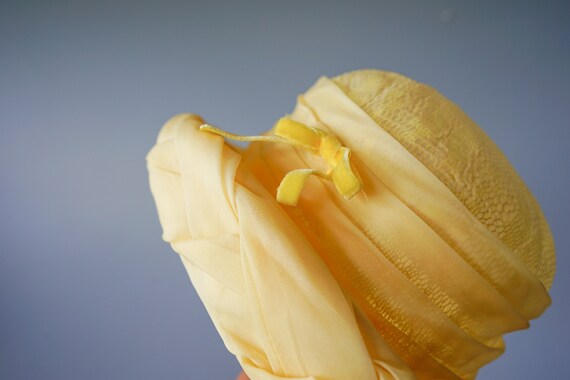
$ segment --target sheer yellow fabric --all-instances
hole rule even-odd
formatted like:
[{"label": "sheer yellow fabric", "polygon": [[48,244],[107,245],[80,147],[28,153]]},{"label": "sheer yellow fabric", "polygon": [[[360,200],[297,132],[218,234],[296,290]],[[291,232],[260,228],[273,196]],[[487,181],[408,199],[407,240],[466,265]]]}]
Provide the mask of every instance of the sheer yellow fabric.
[{"label": "sheer yellow fabric", "polygon": [[[195,115],[177,115],[165,125],[147,158],[151,184],[165,238],[181,256],[188,273],[226,345],[253,379],[474,379],[478,369],[501,354],[504,348],[502,334],[528,326],[528,320],[539,316],[551,302],[547,292],[555,271],[552,239],[537,203],[497,148],[461,110],[434,90],[397,74],[374,71],[359,71],[331,79],[322,78],[299,99],[295,111],[287,118],[309,128],[275,128],[243,152],[225,143],[223,138],[236,136],[201,127],[205,122]],[[333,171],[342,162],[344,174],[352,173],[365,193],[346,195]],[[285,189],[286,205],[277,204],[278,188]],[[292,144],[272,141],[276,136],[297,142]],[[325,142],[324,135],[337,139]],[[310,176],[318,171],[326,176]]]}]

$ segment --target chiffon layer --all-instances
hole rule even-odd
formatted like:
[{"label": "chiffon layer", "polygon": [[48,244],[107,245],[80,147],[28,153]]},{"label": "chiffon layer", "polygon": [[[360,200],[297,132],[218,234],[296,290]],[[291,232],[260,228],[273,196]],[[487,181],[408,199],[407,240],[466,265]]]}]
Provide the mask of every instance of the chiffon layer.
[{"label": "chiffon layer", "polygon": [[254,143],[243,151],[226,143],[222,137],[198,130],[204,121],[195,115],[178,115],[166,123],[147,158],[151,189],[156,202],[164,238],[180,256],[223,341],[252,379],[474,379],[479,368],[498,357],[504,350],[502,334],[527,327],[529,320],[538,317],[551,302],[547,290],[554,276],[554,250],[551,235],[537,203],[498,148],[458,107],[429,87],[396,74],[376,71],[357,71],[332,79],[322,78],[299,99],[291,119],[334,135],[351,151],[351,161],[362,182],[363,191],[349,201],[340,196],[331,182],[319,177],[309,177],[296,207],[279,205],[274,198],[281,179],[293,169],[322,167],[319,156],[285,144]]}]

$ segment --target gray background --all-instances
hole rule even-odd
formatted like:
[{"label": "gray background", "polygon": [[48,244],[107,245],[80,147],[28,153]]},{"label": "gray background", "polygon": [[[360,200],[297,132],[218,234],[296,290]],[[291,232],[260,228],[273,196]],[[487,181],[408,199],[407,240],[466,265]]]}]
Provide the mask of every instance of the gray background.
[{"label": "gray background", "polygon": [[196,112],[225,129],[240,133],[260,133],[293,107],[296,95],[309,87],[320,75],[333,75],[359,68],[376,68],[397,71],[433,86],[460,105],[503,149],[541,203],[551,225],[558,248],[558,275],[552,290],[553,306],[526,331],[507,336],[507,353],[480,372],[480,379],[563,379],[569,374],[569,289],[569,158],[570,50],[569,3],[564,1],[304,1],[88,1],[0,2],[0,379],[233,379],[240,367],[225,349],[195,293],[178,258],[161,239],[161,231],[148,187],[144,158],[164,120],[179,112]]}]

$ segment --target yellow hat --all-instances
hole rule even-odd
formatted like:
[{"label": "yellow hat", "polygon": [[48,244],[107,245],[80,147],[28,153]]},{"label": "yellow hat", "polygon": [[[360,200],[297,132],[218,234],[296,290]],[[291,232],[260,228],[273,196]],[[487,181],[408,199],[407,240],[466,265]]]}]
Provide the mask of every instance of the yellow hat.
[{"label": "yellow hat", "polygon": [[370,70],[347,73],[333,79],[322,78],[300,98],[293,113],[277,123],[273,130],[243,151],[226,143],[222,137],[237,137],[207,125],[196,115],[178,115],[166,123],[148,157],[150,183],[164,231],[163,238],[179,253],[197,290],[226,345],[253,379],[474,379],[478,369],[504,352],[502,334],[527,327],[530,319],[538,317],[550,304],[548,292],[556,269],[552,237],[538,205],[500,150],[459,108],[433,89],[397,74]]}]

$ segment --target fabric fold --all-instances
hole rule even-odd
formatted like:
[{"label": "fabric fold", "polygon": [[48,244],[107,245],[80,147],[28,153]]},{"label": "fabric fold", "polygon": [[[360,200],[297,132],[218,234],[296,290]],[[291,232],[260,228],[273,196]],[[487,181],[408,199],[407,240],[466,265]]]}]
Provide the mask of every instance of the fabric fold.
[{"label": "fabric fold", "polygon": [[[391,363],[383,364],[381,356],[372,360],[363,340],[350,303],[322,260],[299,230],[247,168],[239,166],[239,157],[220,137],[198,133],[200,121],[189,115],[176,117],[166,124],[157,145],[147,156],[151,186],[162,224],[177,227],[165,229],[164,237],[180,255],[192,282],[226,345],[253,379],[377,379],[376,368],[382,364],[383,372],[406,373],[407,367],[394,354]],[[225,178],[233,178],[230,186],[223,186]],[[387,380],[392,375],[383,375]]]}]

